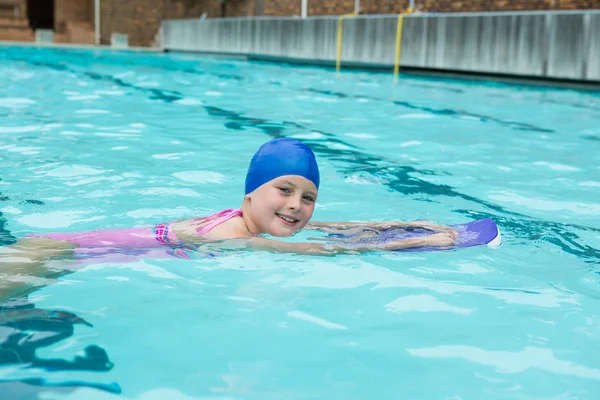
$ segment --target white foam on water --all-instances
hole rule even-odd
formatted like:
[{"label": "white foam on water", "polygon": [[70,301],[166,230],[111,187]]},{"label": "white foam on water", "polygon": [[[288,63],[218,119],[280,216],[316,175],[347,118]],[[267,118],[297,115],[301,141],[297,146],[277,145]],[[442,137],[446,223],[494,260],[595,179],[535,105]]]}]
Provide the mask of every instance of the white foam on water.
[{"label": "white foam on water", "polygon": [[104,137],[117,137],[115,138],[124,137],[138,137],[143,136],[138,134],[124,133],[117,133],[99,132],[95,132],[94,134],[95,136]]},{"label": "white foam on water", "polygon": [[115,75],[115,77],[120,79],[128,77],[135,75],[135,72],[131,71],[127,71],[127,72],[120,73]]},{"label": "white foam on water", "polygon": [[83,217],[90,212],[86,211],[53,211],[55,212],[39,213],[33,213],[17,217],[16,220],[25,225],[32,227],[44,229],[49,229],[66,228],[75,223],[82,222],[90,222],[107,218],[103,216],[100,216],[88,218]]},{"label": "white foam on water", "polygon": [[127,277],[117,276],[109,276],[105,278],[108,280],[120,281],[125,282],[129,281],[131,280]]},{"label": "white foam on water", "polygon": [[112,147],[111,150],[119,151],[120,150],[125,150],[129,148],[128,146],[114,146],[116,147]]},{"label": "white foam on water", "polygon": [[78,114],[106,114],[111,113],[107,110],[97,109],[81,109],[76,111],[74,111]]},{"label": "white foam on water", "polygon": [[441,301],[430,295],[423,294],[421,295],[412,295],[400,297],[385,305],[385,309],[390,312],[400,314],[400,313],[415,312],[448,312],[463,315],[467,315],[477,310],[470,308],[463,308],[450,305]]},{"label": "white foam on water", "polygon": [[243,302],[257,303],[257,300],[249,297],[239,296],[227,296],[225,297],[231,300]]},{"label": "white foam on water", "polygon": [[352,148],[352,147],[345,145],[341,143],[327,142],[327,145],[329,148],[343,150],[351,150]]},{"label": "white foam on water", "polygon": [[12,107],[20,108],[28,106],[36,103],[35,101],[27,98],[12,98],[7,97],[3,98],[0,98],[0,107],[1,107],[14,108]]},{"label": "white foam on water", "polygon": [[119,96],[121,96],[125,94],[125,92],[121,90],[95,90],[94,93],[102,95]]},{"label": "white foam on water", "polygon": [[105,188],[105,189],[101,190],[97,190],[84,193],[86,194],[81,195],[82,198],[94,199],[99,198],[103,198],[112,197],[118,194],[122,193],[122,191],[120,190],[109,190]]},{"label": "white foam on water", "polygon": [[172,103],[174,103],[184,105],[201,105],[204,103],[201,101],[196,99],[188,98],[182,98],[184,99],[177,100]]},{"label": "white foam on water", "polygon": [[191,214],[191,210],[187,207],[179,206],[180,207],[165,209],[152,209],[148,208],[133,210],[126,213],[127,216],[134,218],[146,218],[169,217],[180,217]]},{"label": "white foam on water", "polygon": [[168,153],[166,154],[158,154],[152,155],[152,158],[157,159],[176,160],[181,158],[181,154],[179,153]]},{"label": "white foam on water", "polygon": [[311,98],[313,101],[318,102],[331,103],[338,102],[338,98],[332,97],[324,97],[319,96]]},{"label": "white foam on water", "polygon": [[26,155],[29,155],[38,154],[40,150],[43,150],[43,147],[23,146],[16,146],[9,149],[8,148],[8,152],[14,152]]},{"label": "white foam on water", "polygon": [[407,141],[400,144],[401,147],[406,147],[422,145],[424,143],[422,142],[412,140],[414,141]]},{"label": "white foam on water", "polygon": [[353,175],[345,178],[344,181],[347,183],[357,184],[364,185],[378,184],[382,183],[375,177],[361,176]]},{"label": "white foam on water", "polygon": [[591,379],[600,380],[600,369],[591,368],[577,364],[571,361],[564,361],[555,357],[551,349],[536,347],[526,347],[521,351],[505,351],[501,350],[491,351],[472,346],[462,345],[440,345],[435,347],[421,348],[409,348],[405,350],[413,356],[427,358],[460,358],[478,364],[493,367],[500,373],[513,374],[523,372],[530,369],[537,369],[561,375],[568,375]]},{"label": "white foam on water", "polygon": [[94,126],[93,124],[85,123],[80,123],[75,125],[78,127],[87,128],[93,128]]},{"label": "white foam on water", "polygon": [[546,161],[541,161],[539,162],[534,162],[533,164],[537,166],[541,166],[546,167],[552,170],[559,171],[569,171],[573,172],[575,171],[579,171],[579,168],[578,168],[563,164],[544,162]]},{"label": "white foam on water", "polygon": [[118,176],[92,176],[94,177],[89,177],[81,179],[75,180],[76,181],[70,180],[64,184],[67,186],[74,187],[103,181],[116,182],[124,179]]},{"label": "white foam on water", "polygon": [[580,215],[600,215],[600,203],[590,203],[555,200],[550,200],[539,198],[530,198],[511,192],[503,191],[494,193],[493,193],[487,197],[492,200],[513,204],[537,211],[565,211]]},{"label": "white foam on water", "polygon": [[160,83],[153,81],[141,81],[143,82],[138,81],[136,86],[150,88],[156,87],[160,87]]},{"label": "white foam on water", "polygon": [[300,139],[310,140],[311,139],[319,139],[324,137],[324,135],[320,133],[316,132],[309,132],[311,133],[290,135],[291,138]]},{"label": "white foam on water", "polygon": [[225,176],[221,173],[210,171],[183,171],[175,173],[171,175],[184,181],[190,182],[198,184],[211,183],[215,183],[220,184],[225,180]]},{"label": "white foam on water", "polygon": [[583,182],[579,183],[579,186],[588,187],[600,187],[600,182],[594,181],[585,181],[587,182]]},{"label": "white foam on water", "polygon": [[8,206],[0,209],[1,212],[6,214],[10,214],[17,215],[22,213],[23,212],[19,209],[12,206]]},{"label": "white foam on water", "polygon": [[83,135],[83,133],[74,131],[61,131],[60,134],[63,135],[72,136],[76,136]]},{"label": "white foam on water", "polygon": [[362,133],[346,133],[345,136],[362,139],[373,139],[377,138],[377,136],[372,134]]},{"label": "white foam on water", "polygon": [[71,96],[67,97],[67,100],[74,101],[78,101],[93,100],[101,98],[101,96],[97,95],[79,95],[75,96]]},{"label": "white foam on water", "polygon": [[59,128],[63,126],[63,124],[57,123],[50,123],[52,124],[47,124],[43,126],[42,131],[43,132],[51,131],[52,129]]},{"label": "white foam on water", "polygon": [[145,177],[141,174],[135,173],[128,172],[121,174],[122,177],[127,178],[141,178]]},{"label": "white foam on water", "polygon": [[11,75],[10,76],[11,80],[14,81],[25,80],[33,78],[35,74],[31,72],[27,72],[16,69],[12,69],[7,72]]},{"label": "white foam on water", "polygon": [[[112,269],[128,269],[137,272],[143,272],[151,277],[165,279],[180,279],[180,276],[174,274],[163,268],[148,263],[143,261],[135,261],[137,262],[123,264],[117,263],[111,264],[110,267]],[[82,271],[99,270],[105,269],[107,266],[100,264],[96,264],[94,265],[90,265],[85,267]]]},{"label": "white foam on water", "polygon": [[222,92],[214,91],[207,91],[206,90],[205,95],[209,96],[218,97],[223,95],[223,93]]},{"label": "white foam on water", "polygon": [[191,189],[187,188],[160,187],[155,188],[151,188],[135,190],[134,192],[141,194],[148,195],[156,195],[168,197],[169,196],[199,197],[204,197],[201,194]]},{"label": "white foam on water", "polygon": [[512,168],[504,166],[497,166],[497,168],[503,171],[507,172],[512,171]]},{"label": "white foam on water", "polygon": [[94,175],[102,174],[108,171],[102,169],[80,165],[75,164],[73,165],[64,165],[50,170],[37,172],[36,173],[41,175],[54,177],[65,178],[70,178],[79,176]]},{"label": "white foam on water", "polygon": [[134,128],[143,128],[147,125],[143,123],[131,123],[130,126]]},{"label": "white foam on water", "polygon": [[430,119],[435,118],[435,116],[430,114],[416,113],[412,113],[410,114],[406,114],[400,115],[395,117],[395,119]]},{"label": "white foam on water", "polygon": [[40,125],[31,125],[27,126],[0,126],[0,133],[23,133],[34,132],[38,131],[43,127]]},{"label": "white foam on water", "polygon": [[315,324],[326,328],[343,330],[348,329],[346,326],[332,322],[326,320],[300,311],[291,311],[293,312],[288,312],[288,316]]}]

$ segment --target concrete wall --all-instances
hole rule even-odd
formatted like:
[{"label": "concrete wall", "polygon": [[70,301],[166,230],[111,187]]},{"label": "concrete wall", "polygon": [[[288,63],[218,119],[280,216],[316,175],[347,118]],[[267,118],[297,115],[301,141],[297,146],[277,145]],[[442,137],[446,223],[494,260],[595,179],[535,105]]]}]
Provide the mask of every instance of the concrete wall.
[{"label": "concrete wall", "polygon": [[[410,15],[404,18],[401,66],[406,67],[468,72],[502,74],[590,81],[600,81],[600,11],[566,12],[490,13],[483,14],[466,13]],[[338,17],[288,18],[270,18],[266,17],[198,20],[171,20],[163,22],[163,47],[168,50],[241,54],[260,58],[264,56],[310,62],[335,63]],[[343,28],[342,65],[360,65],[392,68],[394,62],[397,15],[346,17]]]}]

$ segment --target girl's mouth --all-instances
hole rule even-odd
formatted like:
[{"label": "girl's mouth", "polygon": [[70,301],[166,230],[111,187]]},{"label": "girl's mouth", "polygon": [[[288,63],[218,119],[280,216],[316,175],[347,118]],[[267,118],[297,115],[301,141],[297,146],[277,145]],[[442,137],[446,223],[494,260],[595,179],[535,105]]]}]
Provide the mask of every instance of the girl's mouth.
[{"label": "girl's mouth", "polygon": [[293,226],[300,220],[289,216],[288,216],[276,213],[276,214],[283,223],[290,226]]}]

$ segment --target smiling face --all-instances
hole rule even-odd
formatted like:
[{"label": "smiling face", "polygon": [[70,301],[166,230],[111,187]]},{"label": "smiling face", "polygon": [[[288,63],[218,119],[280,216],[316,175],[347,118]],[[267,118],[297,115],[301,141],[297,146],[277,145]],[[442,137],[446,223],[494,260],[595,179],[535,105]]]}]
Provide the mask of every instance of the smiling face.
[{"label": "smiling face", "polygon": [[313,214],[318,191],[314,183],[303,177],[295,175],[285,175],[272,180],[262,185],[244,197],[244,218],[251,232],[257,234],[266,233],[273,236],[284,237],[290,236],[305,226],[309,221]]}]

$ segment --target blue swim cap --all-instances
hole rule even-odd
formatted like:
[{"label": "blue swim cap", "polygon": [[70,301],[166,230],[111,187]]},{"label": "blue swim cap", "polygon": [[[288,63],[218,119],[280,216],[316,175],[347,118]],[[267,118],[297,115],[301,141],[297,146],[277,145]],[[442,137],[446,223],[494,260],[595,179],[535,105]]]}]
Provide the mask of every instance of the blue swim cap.
[{"label": "blue swim cap", "polygon": [[285,175],[296,175],[301,176],[314,183],[317,189],[319,188],[320,176],[318,167],[315,156],[310,147],[296,140],[287,138],[276,138],[262,145],[251,160],[245,182],[245,194],[250,193],[260,186],[269,181]]}]

